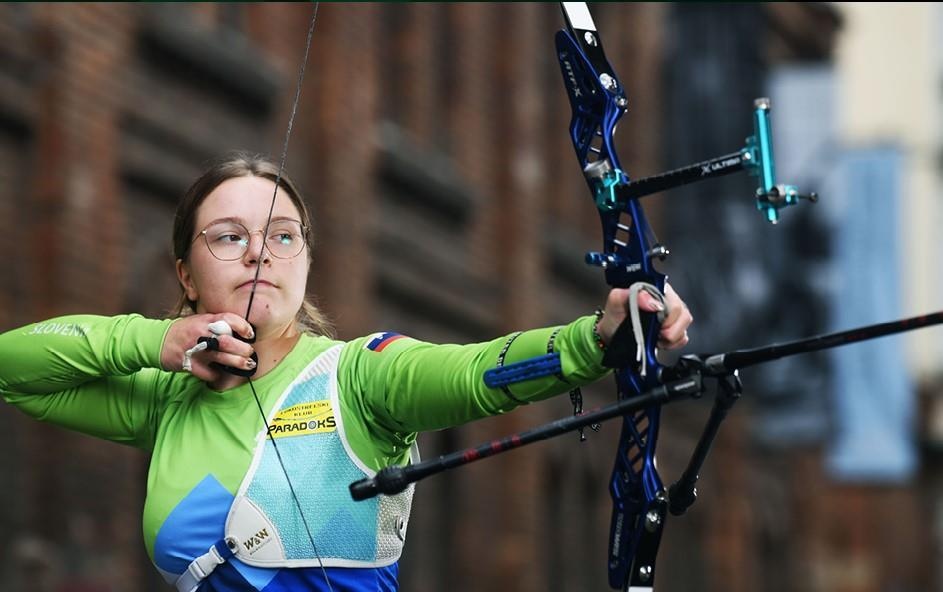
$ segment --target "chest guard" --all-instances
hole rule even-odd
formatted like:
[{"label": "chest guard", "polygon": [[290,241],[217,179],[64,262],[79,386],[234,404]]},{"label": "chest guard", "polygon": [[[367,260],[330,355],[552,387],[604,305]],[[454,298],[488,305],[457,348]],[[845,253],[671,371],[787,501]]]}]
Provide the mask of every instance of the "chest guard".
[{"label": "chest guard", "polygon": [[[351,449],[345,434],[338,397],[337,368],[343,345],[337,345],[318,356],[285,391],[273,407],[268,424],[292,483],[317,547],[317,555],[312,547],[268,433],[259,433],[253,461],[241,485],[227,517],[225,530],[226,542],[237,558],[247,564],[259,567],[318,567],[318,553],[325,567],[382,567],[397,562],[402,552],[413,492],[412,486],[401,494],[356,503],[351,500],[346,484],[377,474],[360,461]],[[413,462],[419,461],[415,444],[412,451]]]}]

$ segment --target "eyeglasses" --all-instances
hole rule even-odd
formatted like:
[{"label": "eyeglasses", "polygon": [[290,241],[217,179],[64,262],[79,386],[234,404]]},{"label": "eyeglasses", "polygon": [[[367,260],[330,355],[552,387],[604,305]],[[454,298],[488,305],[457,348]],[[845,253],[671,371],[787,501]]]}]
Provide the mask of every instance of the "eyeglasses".
[{"label": "eyeglasses", "polygon": [[[202,235],[210,252],[217,259],[225,261],[237,260],[243,257],[248,248],[252,234],[265,232],[261,229],[250,231],[241,224],[230,221],[221,221],[213,224],[201,231],[194,240],[195,241]],[[263,250],[276,258],[289,259],[299,255],[304,249],[306,242],[306,228],[297,220],[274,220],[270,222]]]}]

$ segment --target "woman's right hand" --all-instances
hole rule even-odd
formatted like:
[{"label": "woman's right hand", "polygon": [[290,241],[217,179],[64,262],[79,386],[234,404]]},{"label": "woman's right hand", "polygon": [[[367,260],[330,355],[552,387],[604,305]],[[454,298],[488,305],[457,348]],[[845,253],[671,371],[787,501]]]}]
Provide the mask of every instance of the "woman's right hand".
[{"label": "woman's right hand", "polygon": [[195,314],[175,320],[168,331],[161,350],[160,361],[162,369],[175,372],[184,371],[185,352],[197,345],[200,337],[215,337],[220,345],[218,351],[205,350],[192,354],[190,373],[207,383],[219,383],[225,372],[217,366],[213,366],[213,362],[226,366],[250,370],[255,367],[256,362],[250,358],[254,352],[253,346],[230,335],[216,335],[209,328],[210,322],[225,321],[234,332],[250,340],[253,336],[253,330],[250,324],[243,318],[231,313]]}]

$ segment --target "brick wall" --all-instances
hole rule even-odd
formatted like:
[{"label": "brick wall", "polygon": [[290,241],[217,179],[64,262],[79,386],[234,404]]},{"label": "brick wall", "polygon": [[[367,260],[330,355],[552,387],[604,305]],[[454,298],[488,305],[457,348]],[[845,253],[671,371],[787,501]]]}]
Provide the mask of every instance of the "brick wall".
[{"label": "brick wall", "polygon": [[[310,280],[312,292],[345,338],[388,328],[433,341],[470,341],[589,313],[606,295],[600,278],[581,264],[582,253],[598,244],[598,227],[566,135],[569,113],[552,45],[562,20],[555,6],[536,4],[321,4],[287,167],[304,191],[316,217],[317,254]],[[280,154],[311,5],[228,5],[0,4],[0,250],[10,255],[0,294],[0,329],[69,312],[162,314],[177,296],[168,246],[174,203],[206,159],[236,147]],[[575,434],[420,484],[401,574],[404,590],[604,590],[609,508],[606,486],[618,427],[612,423],[580,445]],[[750,451],[747,416],[737,416],[721,435],[701,501],[685,520],[672,520],[666,531],[660,574],[666,590],[771,590],[763,570],[800,575],[807,590],[879,590],[867,583],[833,588],[835,535],[822,522],[840,527],[886,504],[909,503],[906,492],[887,495],[831,488],[821,498],[789,483],[817,470],[818,456],[807,458],[804,473],[787,459],[756,458]],[[0,526],[0,552],[26,558],[38,547],[57,560],[50,576],[116,590],[164,590],[144,556],[139,525],[147,460],[141,453],[27,421],[7,408],[0,408],[0,432],[9,436],[0,452]],[[645,174],[660,171],[660,76],[665,11],[660,5],[594,6],[610,58],[630,88],[631,111],[620,129],[619,151],[628,170]],[[563,398],[451,431],[423,435],[423,454],[428,457],[571,413]],[[703,408],[669,417],[661,437],[665,475],[677,475],[693,442]],[[771,532],[765,491],[803,518]],[[874,527],[847,544],[866,549],[865,559],[882,555],[884,537],[901,537]],[[609,381],[587,392],[588,405],[602,404],[611,396]],[[655,201],[645,205],[656,228],[666,211]],[[789,545],[786,560],[769,545]],[[9,584],[18,563],[5,562]]]}]

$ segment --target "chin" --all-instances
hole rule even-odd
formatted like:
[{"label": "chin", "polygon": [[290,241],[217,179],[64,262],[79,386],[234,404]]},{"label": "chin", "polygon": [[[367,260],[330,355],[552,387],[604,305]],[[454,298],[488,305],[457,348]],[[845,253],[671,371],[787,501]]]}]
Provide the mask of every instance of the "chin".
[{"label": "chin", "polygon": [[[247,320],[256,327],[265,326],[272,323],[272,319],[269,311],[262,308],[256,308],[260,304],[255,302]],[[246,314],[244,309],[242,314]]]},{"label": "chin", "polygon": [[273,328],[289,325],[293,323],[294,317],[283,318],[273,316],[270,311],[263,307],[257,308],[258,303],[254,303],[248,319],[249,322],[258,329]]}]

